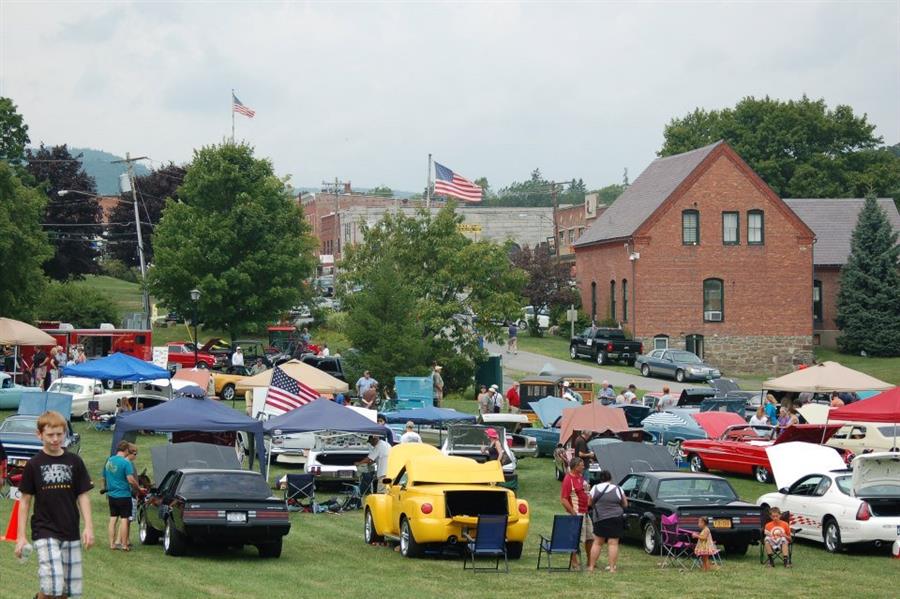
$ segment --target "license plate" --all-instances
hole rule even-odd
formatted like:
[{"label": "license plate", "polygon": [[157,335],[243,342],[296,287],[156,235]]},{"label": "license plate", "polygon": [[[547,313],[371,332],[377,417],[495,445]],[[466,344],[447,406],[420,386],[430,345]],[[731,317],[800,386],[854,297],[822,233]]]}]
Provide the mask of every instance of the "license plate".
[{"label": "license plate", "polygon": [[713,528],[732,528],[732,523],[730,519],[724,518],[726,519],[713,519]]},{"label": "license plate", "polygon": [[631,355],[632,354],[626,353],[624,353],[620,356],[624,359],[630,359]]},{"label": "license plate", "polygon": [[247,516],[246,512],[226,512],[226,518],[228,522],[241,523],[245,523],[247,520]]}]

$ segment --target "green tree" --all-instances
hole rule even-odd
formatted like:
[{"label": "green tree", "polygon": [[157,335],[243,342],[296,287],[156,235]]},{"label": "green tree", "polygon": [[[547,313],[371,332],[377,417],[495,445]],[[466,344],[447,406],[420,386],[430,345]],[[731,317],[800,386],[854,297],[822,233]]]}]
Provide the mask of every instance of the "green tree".
[{"label": "green tree", "polygon": [[[513,255],[512,263],[528,274],[528,280],[523,289],[522,294],[535,309],[547,307],[552,314],[559,314],[561,310],[577,302],[577,296],[570,283],[571,275],[569,266],[558,261],[545,243],[533,249],[527,247]],[[538,325],[538,318],[530,320],[530,332],[538,337],[542,332]],[[509,320],[521,318],[521,314],[511,314]]]},{"label": "green tree", "polygon": [[743,99],[733,108],[708,111],[698,108],[681,118],[675,118],[664,129],[665,142],[658,155],[666,156],[692,150],[724,138],[780,197],[862,197],[870,188],[878,195],[896,194],[900,198],[900,158],[889,148],[882,147],[882,138],[875,135],[875,125],[869,123],[866,115],[856,116],[850,106],[842,105],[830,110],[823,99],[811,100],[804,95],[800,100],[782,101],[767,97],[760,99],[749,97]]},{"label": "green tree", "polygon": [[369,195],[383,197],[388,198],[392,198],[394,194],[392,188],[384,185],[380,185],[372,188],[368,191]]},{"label": "green tree", "polygon": [[[457,230],[463,219],[454,212],[455,204],[451,202],[433,215],[423,210],[412,216],[389,214],[373,226],[363,229],[363,243],[348,249],[342,264],[342,291],[368,288],[386,263],[394,269],[415,304],[407,317],[415,325],[418,337],[428,342],[424,364],[437,361],[445,365],[445,385],[450,389],[463,387],[471,380],[475,362],[485,356],[479,345],[479,334],[491,339],[500,339],[502,319],[521,307],[520,292],[526,275],[518,268],[511,268],[505,247],[487,241],[472,241]],[[390,335],[383,325],[378,328],[385,335]]]},{"label": "green tree", "polygon": [[96,328],[102,323],[111,323],[117,326],[120,319],[119,311],[108,296],[97,290],[77,281],[61,282],[52,281],[47,287],[41,297],[37,310],[37,318],[44,320],[53,320],[70,323],[77,327],[88,328]]},{"label": "green tree", "polygon": [[16,163],[24,158],[26,147],[30,141],[28,134],[28,126],[24,122],[23,117],[17,112],[17,108],[10,98],[0,97],[0,160]]},{"label": "green tree", "polygon": [[269,160],[254,158],[251,146],[227,143],[196,150],[178,193],[182,202],[168,201],[154,236],[155,262],[149,273],[151,289],[162,304],[183,314],[192,314],[190,292],[194,287],[200,290],[199,319],[209,326],[227,329],[233,340],[242,333],[261,329],[266,323],[302,300],[302,281],[314,272],[313,245],[308,226],[286,180],[278,179]]},{"label": "green tree", "polygon": [[851,239],[851,253],[841,273],[841,283],[837,305],[837,323],[842,332],[837,341],[840,350],[849,353],[865,352],[874,356],[900,356],[900,275],[898,271],[898,258],[900,249],[897,245],[897,234],[893,230],[886,214],[877,203],[874,194],[867,197]]},{"label": "green tree", "polygon": [[36,304],[46,284],[42,266],[54,253],[42,226],[46,197],[39,191],[24,185],[16,175],[10,165],[0,161],[0,275],[2,279],[0,286],[0,312],[4,316],[28,321],[34,317]]},{"label": "green tree", "polygon": [[598,204],[610,205],[625,191],[626,187],[622,184],[610,184],[595,191],[598,195]]},{"label": "green tree", "polygon": [[548,207],[553,205],[551,192],[552,184],[544,178],[539,168],[532,170],[529,180],[522,182],[514,182],[502,189],[494,196],[485,201],[485,205],[498,206],[535,207],[543,206]]}]

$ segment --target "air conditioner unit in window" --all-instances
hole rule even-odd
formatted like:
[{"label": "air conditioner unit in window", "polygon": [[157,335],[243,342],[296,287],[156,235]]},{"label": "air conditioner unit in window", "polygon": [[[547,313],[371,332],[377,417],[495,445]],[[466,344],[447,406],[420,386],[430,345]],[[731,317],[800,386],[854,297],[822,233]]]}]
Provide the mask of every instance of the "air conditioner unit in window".
[{"label": "air conditioner unit in window", "polygon": [[722,321],[722,311],[704,311],[704,320],[708,321],[717,322]]}]

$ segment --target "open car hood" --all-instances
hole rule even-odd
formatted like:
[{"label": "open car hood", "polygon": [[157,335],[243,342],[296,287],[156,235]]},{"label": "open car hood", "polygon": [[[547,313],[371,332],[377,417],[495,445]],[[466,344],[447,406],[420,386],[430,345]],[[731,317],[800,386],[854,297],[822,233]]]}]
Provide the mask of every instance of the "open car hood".
[{"label": "open car hood", "polygon": [[720,437],[725,431],[730,426],[747,424],[743,417],[731,412],[710,411],[693,413],[691,415],[697,423],[707,434],[709,438],[714,439]]},{"label": "open car hood", "polygon": [[55,411],[61,413],[69,421],[72,409],[73,395],[68,393],[42,392],[31,393],[23,394],[19,404],[17,413],[21,415],[40,415],[47,411]]},{"label": "open car hood", "polygon": [[577,407],[581,404],[577,402],[553,396],[546,396],[540,400],[531,402],[531,408],[545,427],[553,427],[561,417],[564,409]]},{"label": "open car hood", "polygon": [[818,444],[824,444],[844,425],[840,423],[826,425],[806,424],[792,425],[783,430],[774,441],[774,445],[790,442],[804,442]]},{"label": "open car hood", "polygon": [[217,345],[224,345],[230,348],[230,344],[222,338],[210,338],[204,345],[199,348],[199,352],[211,352],[213,347]]},{"label": "open car hood", "polygon": [[844,462],[839,453],[833,448],[813,443],[799,442],[787,442],[766,447],[766,451],[775,481],[778,489],[789,487],[805,475],[842,469],[846,467]]},{"label": "open car hood", "polygon": [[[854,494],[858,497],[865,497],[867,488],[885,484],[900,488],[900,453],[894,452],[880,452],[860,455],[853,460],[852,486]],[[879,496],[884,496],[884,493],[879,493]]]},{"label": "open car hood", "polygon": [[153,466],[154,485],[158,485],[169,471],[184,468],[232,469],[237,470],[243,469],[233,446],[229,447],[197,442],[184,442],[182,443],[171,443],[155,446],[150,449]]},{"label": "open car hood", "polygon": [[602,469],[610,471],[613,482],[617,484],[627,475],[631,473],[657,471],[673,471],[677,470],[672,457],[665,446],[625,441],[609,446],[597,454],[597,461]]}]

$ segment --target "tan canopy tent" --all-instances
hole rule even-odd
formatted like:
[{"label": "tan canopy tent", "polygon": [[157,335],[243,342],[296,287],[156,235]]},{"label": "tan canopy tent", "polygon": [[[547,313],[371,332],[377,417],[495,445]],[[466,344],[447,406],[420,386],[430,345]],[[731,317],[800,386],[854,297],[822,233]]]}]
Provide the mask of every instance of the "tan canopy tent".
[{"label": "tan canopy tent", "polygon": [[593,432],[602,433],[608,431],[617,433],[629,430],[624,411],[620,408],[614,408],[601,405],[598,401],[575,408],[567,408],[563,410],[560,426],[560,442],[566,443],[576,431],[582,431],[587,430]]},{"label": "tan canopy tent", "polygon": [[[286,374],[310,387],[321,394],[329,394],[346,393],[349,389],[348,384],[314,367],[297,360],[291,360],[279,366]],[[236,386],[239,393],[252,388],[269,387],[274,370],[270,369],[240,381]]]},{"label": "tan canopy tent", "polygon": [[24,322],[4,317],[0,317],[0,345],[10,345],[14,346],[14,352],[13,381],[18,373],[18,348],[20,345],[33,346],[38,346],[55,345],[57,340],[45,332],[31,325]]},{"label": "tan canopy tent", "polygon": [[763,389],[776,391],[825,393],[834,391],[843,392],[848,392],[868,390],[886,390],[895,386],[832,361],[827,361],[764,382]]}]

